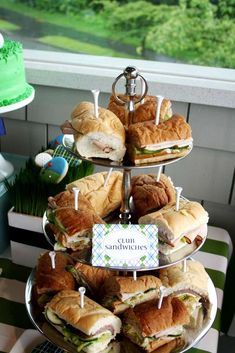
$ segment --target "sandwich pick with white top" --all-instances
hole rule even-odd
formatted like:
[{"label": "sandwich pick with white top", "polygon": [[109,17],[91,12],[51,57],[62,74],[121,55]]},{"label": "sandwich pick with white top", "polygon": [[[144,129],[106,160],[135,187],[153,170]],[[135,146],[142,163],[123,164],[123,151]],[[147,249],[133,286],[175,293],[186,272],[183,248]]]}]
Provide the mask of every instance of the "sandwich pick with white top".
[{"label": "sandwich pick with white top", "polygon": [[79,287],[78,292],[79,290],[80,296],[80,307],[83,308],[84,306],[84,294],[85,296],[86,288],[84,287]]},{"label": "sandwich pick with white top", "polygon": [[94,99],[94,114],[97,119],[99,118],[98,109],[98,99],[100,91],[96,89],[95,89],[91,91],[93,95]]},{"label": "sandwich pick with white top", "polygon": [[180,196],[182,192],[183,188],[181,187],[175,187],[176,193],[176,211],[179,211],[179,206]]},{"label": "sandwich pick with white top", "polygon": [[161,105],[164,99],[164,97],[160,95],[158,95],[156,96],[157,102],[157,106],[155,120],[155,125],[158,125],[159,124],[160,116]]},{"label": "sandwich pick with white top", "polygon": [[74,206],[75,210],[78,210],[78,196],[80,191],[77,187],[73,187],[72,190],[74,194]]},{"label": "sandwich pick with white top", "polygon": [[53,269],[55,269],[55,262],[56,252],[54,251],[50,251],[49,254],[51,261],[52,270]]}]

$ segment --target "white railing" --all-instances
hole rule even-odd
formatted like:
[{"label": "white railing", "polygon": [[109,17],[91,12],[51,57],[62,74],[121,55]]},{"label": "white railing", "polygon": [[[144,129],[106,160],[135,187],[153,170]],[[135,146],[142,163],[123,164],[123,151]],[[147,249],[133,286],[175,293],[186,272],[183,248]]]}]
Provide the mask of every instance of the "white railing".
[{"label": "white railing", "polygon": [[235,70],[228,69],[214,68],[191,65],[135,60],[137,59],[125,59],[66,53],[51,52],[32,50],[24,50],[25,62],[27,70],[27,78],[32,84],[36,84],[48,86],[61,87],[73,89],[90,90],[95,86],[103,92],[108,93],[115,77],[122,72],[126,66],[136,66],[148,82],[150,94],[161,94],[175,101],[218,106],[222,107],[235,108]]}]

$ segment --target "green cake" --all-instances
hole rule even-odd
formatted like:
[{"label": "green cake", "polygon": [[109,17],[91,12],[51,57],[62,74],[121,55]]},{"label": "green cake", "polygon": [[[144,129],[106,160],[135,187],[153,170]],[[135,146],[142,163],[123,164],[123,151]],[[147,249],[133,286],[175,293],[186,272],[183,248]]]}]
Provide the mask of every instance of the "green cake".
[{"label": "green cake", "polygon": [[16,41],[9,40],[5,40],[0,48],[0,107],[4,107],[10,105],[23,101],[31,96],[34,92],[33,87],[29,85],[26,81],[25,74],[25,70],[23,56],[23,48],[21,43]]}]

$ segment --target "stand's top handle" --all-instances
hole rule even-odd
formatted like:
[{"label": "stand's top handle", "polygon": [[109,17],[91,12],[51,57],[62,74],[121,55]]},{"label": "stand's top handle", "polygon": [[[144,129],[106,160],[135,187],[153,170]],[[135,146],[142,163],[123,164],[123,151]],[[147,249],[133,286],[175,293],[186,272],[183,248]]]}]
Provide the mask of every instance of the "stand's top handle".
[{"label": "stand's top handle", "polygon": [[[129,112],[133,112],[134,110],[134,105],[142,100],[143,100],[146,95],[148,90],[148,86],[146,81],[143,76],[139,74],[138,70],[134,67],[129,66],[124,69],[123,73],[118,76],[115,80],[112,86],[112,92],[115,99],[117,103],[123,105],[127,105],[127,108]],[[125,94],[127,98],[124,100],[120,99],[116,93],[116,85],[117,83],[123,76],[126,80],[126,85],[125,83],[126,90]],[[139,99],[135,99],[136,93],[136,80],[138,77],[141,79],[143,87],[144,87],[143,92],[142,94],[142,91]]]}]

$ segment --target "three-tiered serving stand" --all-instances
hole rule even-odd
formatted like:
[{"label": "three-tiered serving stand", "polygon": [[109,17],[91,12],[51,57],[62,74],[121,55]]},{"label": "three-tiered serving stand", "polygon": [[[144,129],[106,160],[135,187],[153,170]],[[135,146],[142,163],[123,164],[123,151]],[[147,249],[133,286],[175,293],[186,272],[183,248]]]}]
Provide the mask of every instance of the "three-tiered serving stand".
[{"label": "three-tiered serving stand", "polygon": [[[120,210],[119,221],[123,224],[127,224],[131,222],[132,218],[132,210],[130,193],[131,189],[131,171],[146,168],[157,168],[174,163],[185,157],[181,157],[162,162],[138,165],[132,165],[129,161],[124,158],[123,162],[115,162],[107,159],[91,158],[85,158],[81,156],[74,149],[74,139],[72,135],[64,135],[63,144],[66,150],[78,158],[106,168],[123,169],[122,198],[122,202]],[[139,74],[135,67],[127,67],[115,80],[112,87],[112,92],[115,99],[118,104],[125,106],[127,113],[127,125],[131,123],[135,110],[135,105],[144,100],[148,90],[148,86],[146,81],[143,76]],[[63,336],[47,323],[44,317],[35,306],[32,298],[34,274],[33,271],[28,280],[26,287],[26,305],[28,313],[33,323],[38,330],[46,336],[49,341],[68,352],[76,352],[76,348],[70,343],[63,340]],[[192,335],[192,338],[180,352],[182,353],[196,345],[212,326],[217,310],[217,298],[214,286],[210,278],[209,279],[208,291],[211,305],[211,309],[209,317],[205,325],[197,332],[188,330],[188,335]],[[196,250],[183,258],[179,259],[173,263],[163,264],[160,263],[158,267],[146,269],[147,268],[134,269],[137,271],[147,271],[156,270],[164,267],[171,266],[176,263],[181,262],[192,256],[195,252],[199,250],[203,242]],[[118,81],[124,77],[126,91],[124,96],[126,100],[121,100],[116,93],[116,86]],[[47,239],[52,246],[54,245],[54,236],[49,233],[47,226],[49,222],[44,214],[43,221],[43,225],[44,233]],[[141,94],[136,95],[137,81],[140,80]],[[122,269],[118,268],[118,270],[129,271],[134,271],[130,268]],[[79,260],[84,261],[84,259],[76,259]],[[88,261],[92,267],[91,261]]]}]

